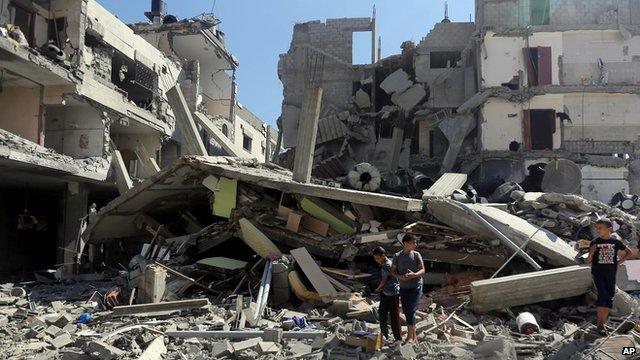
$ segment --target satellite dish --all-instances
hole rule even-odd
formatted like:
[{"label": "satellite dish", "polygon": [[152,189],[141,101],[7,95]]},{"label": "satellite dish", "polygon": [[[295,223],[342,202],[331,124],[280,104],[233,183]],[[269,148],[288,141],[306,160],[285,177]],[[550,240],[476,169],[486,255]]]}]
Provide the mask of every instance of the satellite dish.
[{"label": "satellite dish", "polygon": [[548,192],[572,194],[579,194],[581,189],[582,175],[580,167],[572,161],[564,159],[558,159],[552,161],[545,166],[545,174],[542,181],[541,187],[544,192]]}]

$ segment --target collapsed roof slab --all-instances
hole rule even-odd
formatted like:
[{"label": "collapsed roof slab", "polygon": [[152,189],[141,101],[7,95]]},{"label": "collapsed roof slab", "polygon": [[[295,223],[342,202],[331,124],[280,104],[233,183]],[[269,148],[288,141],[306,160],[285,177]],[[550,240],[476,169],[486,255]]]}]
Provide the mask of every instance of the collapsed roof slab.
[{"label": "collapsed roof slab", "polygon": [[60,179],[66,179],[70,181],[95,182],[100,182],[106,180],[110,163],[109,161],[95,158],[81,159],[74,159],[66,155],[59,154],[53,151],[0,128],[0,169],[8,169],[16,174],[21,172],[54,176]]},{"label": "collapsed roof slab", "polygon": [[396,210],[417,212],[423,210],[421,200],[319,185],[293,182],[291,172],[274,165],[260,164],[254,160],[228,157],[186,156],[179,159],[170,167],[158,173],[109,203],[99,211],[94,221],[86,231],[88,242],[107,242],[120,238],[138,237],[139,232],[134,222],[135,215],[162,209],[182,208],[196,199],[206,198],[208,191],[202,183],[203,179],[210,175],[227,177],[238,181],[284,192],[378,207]]},{"label": "collapsed roof slab", "polygon": [[[502,210],[478,204],[468,204],[467,206],[477,212],[492,225],[505,235],[518,246],[521,247],[526,244],[525,250],[532,251],[545,257],[548,263],[555,266],[567,266],[576,264],[577,251],[560,237],[545,229],[537,227],[523,219]],[[467,233],[485,233],[488,229],[481,223],[462,208],[444,199],[432,199],[427,203],[428,211],[441,222],[458,230]]]}]

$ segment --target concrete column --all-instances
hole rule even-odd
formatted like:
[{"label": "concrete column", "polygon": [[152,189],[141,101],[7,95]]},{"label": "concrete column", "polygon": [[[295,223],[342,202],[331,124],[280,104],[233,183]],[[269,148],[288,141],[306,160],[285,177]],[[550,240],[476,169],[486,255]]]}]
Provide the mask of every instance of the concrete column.
[{"label": "concrete column", "polygon": [[267,124],[266,128],[266,132],[265,151],[265,163],[269,163],[270,161],[271,147],[271,140],[270,142],[271,136],[271,126]]},{"label": "concrete column", "polygon": [[430,151],[430,130],[431,130],[427,121],[420,121],[419,124],[419,132],[418,136],[419,146],[419,153],[428,155],[429,157],[431,156]]},{"label": "concrete column", "polygon": [[401,151],[404,140],[404,129],[395,127],[392,134],[392,141],[391,156],[389,168],[390,173],[395,173],[399,165]]},{"label": "concrete column", "polygon": [[298,134],[297,145],[295,153],[293,172],[293,180],[299,182],[308,183],[310,180],[317,133],[318,123],[320,113],[322,96],[323,91],[321,87],[310,87],[305,90],[298,127]]},{"label": "concrete column", "polygon": [[82,220],[88,213],[88,191],[86,185],[82,183],[72,182],[68,182],[63,204],[63,232],[62,243],[58,243],[57,264],[65,264],[65,268],[71,270],[76,260],[76,246],[81,225]]},{"label": "concrete column", "polygon": [[236,122],[235,115],[236,91],[236,69],[234,68],[232,73],[231,82],[230,108],[229,109],[229,119],[232,123],[232,127],[235,132],[236,126],[235,127]]},{"label": "concrete column", "polygon": [[199,132],[193,119],[189,108],[179,85],[177,84],[166,93],[166,94],[170,104],[173,109],[176,120],[176,125],[179,129],[184,142],[183,146],[187,149],[189,155],[207,155],[207,152]]}]

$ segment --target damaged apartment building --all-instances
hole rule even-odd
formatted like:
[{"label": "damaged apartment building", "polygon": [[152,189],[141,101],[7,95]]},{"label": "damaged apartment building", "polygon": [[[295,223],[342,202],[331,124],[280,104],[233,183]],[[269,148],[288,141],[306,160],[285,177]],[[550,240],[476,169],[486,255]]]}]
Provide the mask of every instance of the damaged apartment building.
[{"label": "damaged apartment building", "polygon": [[[3,175],[0,183],[0,273],[20,276],[33,270],[76,263],[80,236],[87,216],[136,184],[154,174],[184,154],[223,154],[264,160],[269,149],[266,141],[267,128],[257,117],[235,100],[235,82],[223,71],[237,67],[237,60],[224,48],[224,34],[215,27],[219,21],[209,16],[208,20],[177,23],[172,26],[191,30],[193,37],[185,36],[179,57],[164,48],[160,50],[93,0],[0,0],[0,165]],[[211,81],[197,84],[199,71]],[[165,25],[159,24],[156,34],[161,37]],[[223,88],[219,94],[209,90],[216,86]],[[154,11],[160,3],[153,2]],[[168,15],[169,23],[176,18]]]},{"label": "damaged apartment building", "polygon": [[[240,63],[225,46],[226,34],[217,26],[222,22],[211,14],[205,14],[189,19],[178,21],[171,15],[166,15],[163,4],[156,15],[147,13],[152,23],[142,23],[130,25],[134,32],[162,51],[165,55],[180,62],[182,66],[179,82],[190,110],[195,114],[194,119],[201,129],[201,133],[209,154],[264,159],[270,158],[277,144],[277,134],[238,100],[237,94],[236,71]],[[154,17],[160,17],[164,21],[154,21]]]},{"label": "damaged apartment building", "polygon": [[[377,47],[375,18],[330,19],[325,22],[315,21],[295,25],[291,48],[280,58],[279,75],[284,87],[284,100],[280,123],[284,147],[291,150],[280,160],[289,165],[294,151],[304,89],[312,84],[324,89],[315,151],[314,176],[341,180],[350,186],[360,188],[364,179],[379,177],[384,191],[416,195],[442,173],[453,171],[466,173],[480,195],[489,195],[502,182],[518,182],[528,191],[553,191],[582,194],[588,198],[608,202],[618,193],[638,194],[636,150],[639,130],[633,116],[640,105],[637,88],[639,2],[635,0],[612,1],[534,0],[477,0],[476,5],[476,22],[452,22],[446,14],[418,45],[408,42],[401,44],[401,54],[381,59]],[[364,65],[353,63],[353,33],[372,32],[372,62]]]}]

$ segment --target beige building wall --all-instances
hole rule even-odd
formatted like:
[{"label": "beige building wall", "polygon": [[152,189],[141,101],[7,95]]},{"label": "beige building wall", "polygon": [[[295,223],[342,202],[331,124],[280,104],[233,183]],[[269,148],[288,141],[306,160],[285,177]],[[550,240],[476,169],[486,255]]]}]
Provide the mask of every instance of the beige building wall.
[{"label": "beige building wall", "polygon": [[33,142],[38,143],[39,139],[40,107],[40,87],[5,87],[2,92],[0,98],[0,128],[8,131]]},{"label": "beige building wall", "polygon": [[[487,32],[481,47],[481,65],[483,82],[482,87],[494,87],[510,81],[522,70],[524,77],[521,82],[527,84],[526,65],[523,50],[527,45],[526,40],[521,37],[509,36],[511,37],[499,36],[492,32]],[[557,32],[547,33],[541,32],[533,33],[529,38],[529,47],[551,47],[552,79],[552,84],[559,85],[559,70],[558,57],[563,54],[563,32]]]},{"label": "beige building wall", "polygon": [[[487,101],[482,109],[482,116],[483,120],[481,124],[482,142],[482,150],[497,151],[508,150],[509,144],[513,141],[523,144],[523,110],[554,110],[557,112],[563,112],[563,94],[547,94],[547,95],[537,96],[533,98],[529,102],[521,103],[510,102],[504,99],[498,98],[492,98]],[[555,150],[560,147],[561,137],[559,121],[556,117],[556,131],[553,136],[553,146]]]},{"label": "beige building wall", "polygon": [[606,141],[616,140],[621,141],[636,141],[640,132],[640,96],[635,94],[588,94],[575,93],[564,95],[564,101],[573,122],[565,124],[565,140],[577,140],[590,139]]}]

